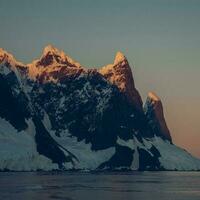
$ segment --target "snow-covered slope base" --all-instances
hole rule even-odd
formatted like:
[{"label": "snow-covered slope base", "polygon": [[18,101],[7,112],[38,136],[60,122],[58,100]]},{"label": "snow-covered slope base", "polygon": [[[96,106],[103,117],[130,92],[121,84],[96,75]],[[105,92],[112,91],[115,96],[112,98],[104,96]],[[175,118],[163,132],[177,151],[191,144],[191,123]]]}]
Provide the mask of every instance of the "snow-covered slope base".
[{"label": "snow-covered slope base", "polygon": [[189,153],[185,150],[175,145],[172,145],[168,142],[164,141],[160,138],[156,137],[153,141],[152,144],[157,148],[161,155],[161,156],[159,159],[162,166],[167,170],[191,170],[200,170],[200,160],[194,157]]},{"label": "snow-covered slope base", "polygon": [[52,134],[53,138],[60,144],[65,147],[72,153],[77,156],[78,161],[76,164],[75,169],[92,170],[93,170],[97,169],[100,164],[107,161],[108,160],[113,156],[115,152],[115,148],[113,147],[108,148],[103,150],[93,151],[91,149],[91,144],[86,144],[85,141],[78,142],[76,138],[72,136],[71,137],[69,133],[65,133],[60,136],[62,137],[58,137]]},{"label": "snow-covered slope base", "polygon": [[[134,151],[133,155],[133,159],[131,165],[127,167],[127,169],[134,170],[167,170],[192,171],[196,171],[200,170],[200,160],[194,157],[185,150],[173,144],[172,145],[169,141],[165,141],[161,138],[156,136],[154,138],[148,139],[142,139],[142,141],[138,141],[134,136],[134,138],[127,141],[121,140],[123,139],[118,138],[117,143],[119,145],[130,149]],[[154,160],[158,159],[155,164],[154,162],[153,165],[153,169],[152,166],[152,160],[156,161]],[[145,156],[144,152],[148,152],[149,156]],[[145,168],[143,168],[144,161],[146,164]],[[143,150],[143,153],[141,153],[141,150]],[[151,150],[154,149],[154,151]],[[142,162],[140,161],[143,160]]]},{"label": "snow-covered slope base", "polygon": [[[104,150],[94,151],[91,150],[91,144],[86,144],[85,141],[78,142],[76,138],[70,135],[67,130],[67,134],[63,132],[60,137],[56,136],[52,130],[51,133],[52,137],[61,145],[66,148],[78,158],[74,167],[68,163],[63,164],[65,170],[73,169],[76,170],[113,170],[111,169],[120,170],[124,169],[135,170],[152,170],[151,162],[151,157],[148,157],[150,165],[147,164],[145,169],[141,168],[140,157],[142,156],[138,149],[142,149],[154,157],[156,156],[151,152],[151,148],[154,147],[158,150],[160,154],[158,157],[160,163],[160,167],[154,170],[200,170],[200,160],[195,158],[185,150],[173,145],[159,137],[157,137],[150,139],[144,139],[140,142],[135,138],[126,141],[122,139],[118,138],[117,143],[120,147],[125,147],[133,151],[132,156],[132,160],[129,166],[125,166],[112,168],[108,167],[100,168],[101,164],[110,160],[116,153],[116,150],[113,146]],[[30,120],[28,123],[29,125],[27,130],[19,132],[8,122],[0,117],[0,170],[23,171],[29,171],[42,170],[46,171],[53,170],[59,170],[59,166],[46,157],[38,153],[34,137],[35,131],[34,125]]]},{"label": "snow-covered slope base", "polygon": [[26,171],[44,170],[47,171],[55,169],[59,169],[58,168],[57,164],[53,164],[51,160],[37,152],[36,145],[34,138],[34,132],[35,134],[34,126],[32,122],[29,122],[29,126],[27,130],[25,131],[18,132],[10,123],[5,120],[1,118],[0,119],[0,170]]}]

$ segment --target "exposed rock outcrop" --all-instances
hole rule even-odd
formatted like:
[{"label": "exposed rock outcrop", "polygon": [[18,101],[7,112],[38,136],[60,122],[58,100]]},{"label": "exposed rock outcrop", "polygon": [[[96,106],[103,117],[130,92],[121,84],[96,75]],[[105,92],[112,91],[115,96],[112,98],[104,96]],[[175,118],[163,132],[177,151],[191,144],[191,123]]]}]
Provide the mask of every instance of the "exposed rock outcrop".
[{"label": "exposed rock outcrop", "polygon": [[27,65],[28,69],[29,78],[33,80],[36,80],[40,82],[56,82],[61,81],[67,77],[69,78],[71,77],[72,78],[78,74],[86,70],[79,64],[79,63],[75,61],[67,55],[62,51],[59,50],[51,45],[49,45],[44,48],[42,55],[39,59],[35,60],[31,63]]},{"label": "exposed rock outcrop", "polygon": [[163,106],[161,100],[155,93],[151,92],[149,92],[148,95],[146,102],[144,106],[144,111],[149,123],[153,130],[156,134],[157,135],[172,142],[172,140],[169,129],[168,128],[165,119],[163,110]]},{"label": "exposed rock outcrop", "polygon": [[125,94],[130,103],[134,105],[138,110],[142,110],[142,100],[139,93],[135,87],[135,85],[131,69],[128,62],[126,58],[121,52],[117,52],[115,59],[113,64],[110,64],[101,68],[99,71],[109,82],[117,86],[121,92]]}]

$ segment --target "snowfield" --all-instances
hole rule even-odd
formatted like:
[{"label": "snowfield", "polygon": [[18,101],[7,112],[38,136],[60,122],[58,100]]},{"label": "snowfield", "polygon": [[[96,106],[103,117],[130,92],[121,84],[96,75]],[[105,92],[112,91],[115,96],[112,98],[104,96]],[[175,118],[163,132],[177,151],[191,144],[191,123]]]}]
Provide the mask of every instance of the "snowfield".
[{"label": "snowfield", "polygon": [[53,164],[51,160],[44,156],[39,154],[38,153],[36,149],[36,145],[33,135],[34,137],[34,127],[28,127],[31,128],[27,130],[27,132],[23,131],[19,132],[9,123],[5,120],[1,118],[0,119],[0,170],[26,171],[30,171],[43,170],[47,171],[55,169],[59,169],[58,168],[57,164]]},{"label": "snowfield", "polygon": [[[46,171],[53,170],[59,170],[58,165],[54,163],[49,159],[42,155],[38,154],[34,137],[35,132],[33,123],[30,120],[29,123],[28,130],[19,132],[8,122],[0,117],[0,170],[27,171],[31,171],[42,170]],[[153,145],[157,148],[161,155],[159,158],[162,167],[163,167],[167,170],[178,170],[185,171],[196,170],[200,170],[200,160],[194,157],[185,150],[180,148],[175,145],[170,144],[168,141],[163,141],[160,137],[155,137],[155,138],[147,140],[144,139],[142,144],[136,138],[126,141],[119,138],[118,137],[117,144],[121,146],[125,146],[135,151],[133,155],[133,161],[130,170],[138,170],[139,166],[139,155],[137,149],[137,147],[145,149],[147,152]],[[69,133],[68,130],[62,133],[60,137],[56,136],[51,129],[51,136],[62,146],[66,148],[78,158],[78,160],[74,169],[87,170],[94,170],[102,163],[107,161],[113,156],[115,152],[115,148],[111,147],[107,149],[99,151],[91,151],[91,144],[86,144],[85,141],[78,142],[76,138]],[[65,163],[65,170],[72,169],[72,165],[69,163]],[[50,125],[47,119],[44,119],[49,129]]]}]

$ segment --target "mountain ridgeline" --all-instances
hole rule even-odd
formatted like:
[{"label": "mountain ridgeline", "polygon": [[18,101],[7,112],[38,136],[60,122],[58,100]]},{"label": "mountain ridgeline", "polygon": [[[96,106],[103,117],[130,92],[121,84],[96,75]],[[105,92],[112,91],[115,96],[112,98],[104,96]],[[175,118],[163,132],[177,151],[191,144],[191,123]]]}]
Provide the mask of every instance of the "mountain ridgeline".
[{"label": "mountain ridgeline", "polygon": [[200,161],[184,150],[174,145],[164,117],[162,101],[155,93],[149,92],[146,102],[143,104],[141,97],[135,85],[131,69],[127,59],[122,53],[118,52],[113,63],[98,69],[87,69],[64,53],[50,45],[44,48],[41,58],[29,64],[20,63],[9,53],[0,48],[0,91],[1,95],[0,102],[0,170],[30,171],[37,170],[148,170],[200,170]]}]

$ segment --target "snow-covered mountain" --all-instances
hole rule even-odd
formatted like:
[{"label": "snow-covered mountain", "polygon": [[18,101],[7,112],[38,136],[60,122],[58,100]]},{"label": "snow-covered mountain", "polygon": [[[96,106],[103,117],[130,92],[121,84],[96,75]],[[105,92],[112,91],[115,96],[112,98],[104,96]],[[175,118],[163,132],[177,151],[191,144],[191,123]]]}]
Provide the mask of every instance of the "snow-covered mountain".
[{"label": "snow-covered mountain", "polygon": [[113,64],[105,66],[98,70],[94,69],[86,69],[63,52],[50,45],[44,48],[41,58],[27,65],[17,61],[13,56],[0,48],[0,166],[0,170],[13,170],[20,171],[61,169],[66,170],[76,169],[89,170],[121,169],[140,170],[200,170],[200,160],[195,158],[186,151],[174,145],[164,117],[162,101],[153,92],[149,93],[144,107],[139,93],[135,86],[130,66],[126,58],[122,53],[118,52]]}]

